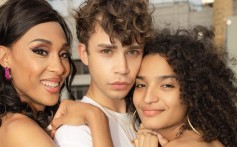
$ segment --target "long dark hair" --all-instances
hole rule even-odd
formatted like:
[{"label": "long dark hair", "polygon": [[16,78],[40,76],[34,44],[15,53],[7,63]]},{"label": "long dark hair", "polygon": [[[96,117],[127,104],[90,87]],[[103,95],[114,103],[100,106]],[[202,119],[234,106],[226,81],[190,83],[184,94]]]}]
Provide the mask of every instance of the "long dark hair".
[{"label": "long dark hair", "polygon": [[[20,39],[29,29],[38,24],[54,21],[59,23],[63,30],[65,34],[66,38],[68,44],[71,44],[72,36],[70,31],[67,25],[61,15],[56,11],[44,0],[8,0],[5,4],[0,7],[0,45],[8,47],[11,47],[11,45]],[[0,117],[4,116],[7,112],[22,113],[28,116],[36,121],[42,128],[46,128],[50,121],[50,117],[56,110],[58,106],[59,100],[57,105],[53,106],[46,107],[44,111],[38,112],[36,118],[33,114],[32,110],[28,104],[21,102],[18,94],[11,81],[7,81],[4,76],[4,69],[0,64]],[[71,93],[71,87],[72,81],[76,73],[76,69],[74,64],[72,61],[71,57],[69,57],[70,71],[70,75],[66,79],[64,83],[62,89],[65,85],[72,99],[74,97]],[[2,122],[0,118],[0,126]]]}]

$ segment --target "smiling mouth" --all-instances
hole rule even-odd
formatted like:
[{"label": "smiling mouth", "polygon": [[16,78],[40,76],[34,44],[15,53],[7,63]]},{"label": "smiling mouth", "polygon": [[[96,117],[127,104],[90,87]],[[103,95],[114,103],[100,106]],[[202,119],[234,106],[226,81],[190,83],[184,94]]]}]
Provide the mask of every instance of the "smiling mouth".
[{"label": "smiling mouth", "polygon": [[49,88],[55,88],[59,86],[60,84],[60,82],[55,82],[45,81],[40,82],[45,86]]},{"label": "smiling mouth", "polygon": [[142,110],[143,115],[148,117],[152,117],[153,116],[158,115],[164,111],[165,110]]}]

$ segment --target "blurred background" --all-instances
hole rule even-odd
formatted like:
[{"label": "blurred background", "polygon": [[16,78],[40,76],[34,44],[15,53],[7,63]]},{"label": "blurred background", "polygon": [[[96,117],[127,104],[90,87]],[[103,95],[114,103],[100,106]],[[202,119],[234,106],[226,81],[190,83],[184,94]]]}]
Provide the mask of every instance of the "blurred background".
[{"label": "blurred background", "polygon": [[[155,27],[162,28],[167,26],[175,28],[188,28],[200,24],[209,27],[214,27],[216,36],[215,41],[219,44],[224,45],[231,56],[237,58],[237,0],[150,0],[150,3],[154,5],[153,19]],[[47,0],[51,5],[63,15],[72,31],[74,36],[74,40],[72,48],[72,55],[78,71],[73,83],[73,87],[72,91],[77,99],[81,99],[86,92],[90,82],[90,78],[89,73],[87,67],[83,65],[78,56],[77,47],[78,40],[76,38],[75,28],[75,24],[74,20],[72,16],[75,9],[85,0]],[[68,94],[64,90],[62,97],[64,99],[68,98]],[[237,65],[231,67],[235,70],[237,74]],[[7,0],[0,0],[0,5],[4,3]]]}]

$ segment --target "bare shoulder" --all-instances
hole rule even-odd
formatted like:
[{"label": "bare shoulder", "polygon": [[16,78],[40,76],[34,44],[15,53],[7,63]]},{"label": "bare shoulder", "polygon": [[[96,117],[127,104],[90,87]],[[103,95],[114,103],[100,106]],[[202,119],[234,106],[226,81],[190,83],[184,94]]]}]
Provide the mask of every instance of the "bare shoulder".
[{"label": "bare shoulder", "polygon": [[215,140],[211,142],[205,142],[202,138],[202,137],[192,131],[188,131],[188,130],[184,132],[183,136],[181,136],[181,137],[170,142],[165,145],[165,147],[175,147],[173,146],[178,147],[224,147],[224,145],[223,145],[217,140]]},{"label": "bare shoulder", "polygon": [[3,138],[4,142],[3,142],[5,147],[14,147],[16,146],[33,147],[31,146],[38,147],[42,146],[47,147],[54,147],[55,145],[52,140],[44,130],[36,123],[33,120],[26,116],[21,114],[11,114],[4,117],[0,132],[2,138]]},{"label": "bare shoulder", "polygon": [[177,140],[179,141],[174,141],[170,142],[164,146],[167,147],[175,147],[173,146],[178,147],[224,147],[220,142],[216,140],[217,141],[207,142],[200,140]]}]

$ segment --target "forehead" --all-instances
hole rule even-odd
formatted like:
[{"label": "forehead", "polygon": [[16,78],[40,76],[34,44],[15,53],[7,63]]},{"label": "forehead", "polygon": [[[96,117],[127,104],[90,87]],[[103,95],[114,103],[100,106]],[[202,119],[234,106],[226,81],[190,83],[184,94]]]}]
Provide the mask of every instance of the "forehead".
[{"label": "forehead", "polygon": [[173,69],[172,68],[168,63],[166,60],[166,58],[161,56],[158,54],[150,54],[152,55],[147,55],[143,58],[139,73],[139,75],[143,75],[155,76],[172,75],[174,75]]},{"label": "forehead", "polygon": [[[100,44],[100,43],[111,44],[122,46],[122,45],[121,41],[117,38],[115,38],[111,40],[111,36],[110,38],[109,34],[107,34],[100,24],[101,23],[95,23],[95,26],[94,31],[90,36],[88,43],[90,43],[88,44],[90,47],[90,44]],[[131,45],[128,46],[135,45],[140,46],[142,45],[138,44],[135,40]],[[142,47],[143,49],[143,44]]]},{"label": "forehead", "polygon": [[59,43],[66,43],[66,37],[64,32],[62,28],[59,23],[55,22],[45,22],[47,23],[42,23],[34,26],[27,31],[15,44],[22,45],[24,44],[25,45],[29,44],[32,40],[38,39],[42,38],[41,39],[49,40],[53,42],[53,41],[57,41]]}]

